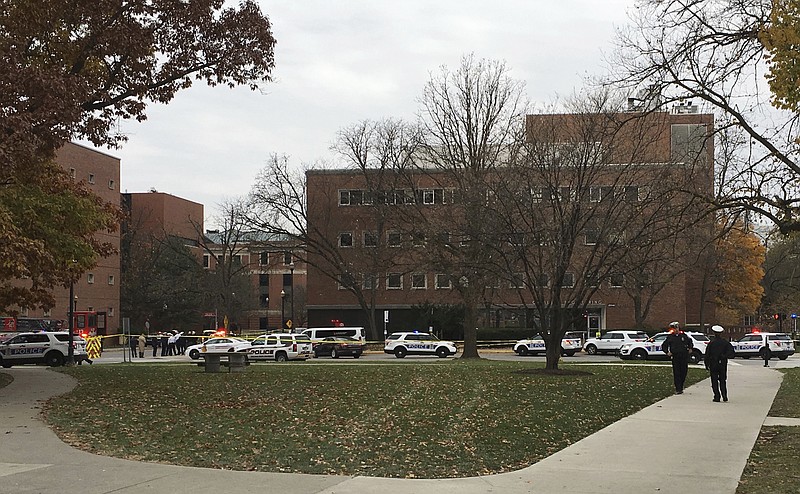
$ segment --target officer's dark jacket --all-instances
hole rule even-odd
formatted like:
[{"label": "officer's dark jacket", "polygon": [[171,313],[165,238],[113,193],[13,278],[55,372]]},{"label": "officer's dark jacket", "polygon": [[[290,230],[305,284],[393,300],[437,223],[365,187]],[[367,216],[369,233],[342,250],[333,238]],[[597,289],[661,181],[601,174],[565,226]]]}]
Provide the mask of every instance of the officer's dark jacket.
[{"label": "officer's dark jacket", "polygon": [[705,361],[705,367],[708,369],[717,369],[725,367],[727,364],[728,359],[734,358],[735,354],[735,351],[731,343],[722,337],[716,337],[707,345],[706,352],[704,359]]},{"label": "officer's dark jacket", "polygon": [[665,353],[672,353],[673,356],[679,357],[688,356],[689,350],[693,348],[693,343],[691,338],[683,332],[669,334],[662,345],[662,351]]}]

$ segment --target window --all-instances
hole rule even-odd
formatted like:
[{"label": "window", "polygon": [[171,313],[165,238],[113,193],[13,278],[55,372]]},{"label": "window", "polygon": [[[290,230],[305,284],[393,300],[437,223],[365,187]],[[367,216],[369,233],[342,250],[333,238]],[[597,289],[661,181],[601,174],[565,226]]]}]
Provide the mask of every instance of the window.
[{"label": "window", "polygon": [[423,190],[422,191],[422,202],[427,205],[434,204],[434,191],[431,189],[425,189]]},{"label": "window", "polygon": [[416,247],[425,247],[426,243],[426,237],[424,233],[419,232],[415,232],[413,235],[413,246]]},{"label": "window", "polygon": [[623,274],[619,273],[613,273],[610,277],[610,281],[609,283],[612,288],[619,288],[624,286],[624,278]]},{"label": "window", "polygon": [[259,286],[269,286],[269,274],[259,274]]},{"label": "window", "polygon": [[639,202],[639,188],[636,186],[625,186],[624,189],[624,195],[625,201],[630,202]]},{"label": "window", "polygon": [[543,188],[541,187],[534,187],[530,189],[531,197],[531,201],[534,203],[541,203],[543,199]]},{"label": "window", "polygon": [[673,124],[671,127],[671,155],[673,162],[694,163],[699,159],[701,160],[705,157],[704,148],[706,144],[706,139],[707,133],[705,124]]},{"label": "window", "polygon": [[585,278],[586,285],[590,287],[595,287],[599,286],[599,280],[597,276],[595,275],[587,274]]},{"label": "window", "polygon": [[427,276],[423,273],[415,273],[411,275],[411,289],[427,289]]},{"label": "window", "polygon": [[378,243],[377,233],[370,231],[363,231],[363,243],[364,247],[377,247]]},{"label": "window", "polygon": [[51,317],[52,313],[51,314],[51,309],[48,309],[44,311],[43,314],[44,317]]},{"label": "window", "polygon": [[341,290],[351,288],[354,284],[354,280],[353,276],[349,273],[343,273],[339,275],[338,288]]},{"label": "window", "polygon": [[593,229],[588,229],[590,230],[586,230],[585,237],[585,245],[596,245],[598,242],[599,234],[597,230]]},{"label": "window", "polygon": [[572,200],[572,189],[567,186],[563,186],[558,188],[559,195],[559,199],[562,201],[566,201],[567,202]]},{"label": "window", "polygon": [[266,317],[259,317],[259,328],[260,330],[264,330],[268,329],[268,318]]},{"label": "window", "polygon": [[378,288],[378,283],[376,275],[365,275],[362,284],[362,288],[365,290],[373,290]]},{"label": "window", "polygon": [[87,278],[87,283],[92,284],[94,283],[94,274],[92,273],[88,273]]},{"label": "window", "polygon": [[205,268],[209,268],[210,266],[210,256],[208,255],[204,255],[203,258],[203,267]]},{"label": "window", "polygon": [[260,305],[261,308],[268,309],[269,307],[269,299],[268,294],[261,294],[259,299]]},{"label": "window", "polygon": [[524,288],[525,284],[524,282],[525,278],[524,273],[518,272],[517,273],[513,273],[509,284],[509,288]]},{"label": "window", "polygon": [[437,241],[442,245],[448,245],[450,242],[450,233],[446,231],[437,234]]},{"label": "window", "polygon": [[402,280],[402,274],[398,273],[389,273],[387,276],[387,289],[402,289],[403,285]]},{"label": "window", "polygon": [[70,176],[74,181],[76,178],[76,170],[75,168],[71,168],[69,170]]},{"label": "window", "polygon": [[291,287],[293,284],[293,275],[290,273],[286,273],[282,275],[283,288],[284,287]]},{"label": "window", "polygon": [[108,278],[108,285],[114,285],[115,283],[115,279],[114,275],[109,275]]},{"label": "window", "polygon": [[344,248],[353,247],[353,236],[351,232],[344,232],[339,234],[339,246]]},{"label": "window", "polygon": [[112,179],[108,181],[108,187],[111,191],[112,190],[115,188],[115,181]]},{"label": "window", "polygon": [[293,260],[292,259],[292,255],[291,251],[284,251],[283,254],[283,264],[288,265],[292,264]]},{"label": "window", "polygon": [[113,307],[109,307],[107,311],[107,316],[110,317],[114,317],[114,309]]},{"label": "window", "polygon": [[400,233],[395,231],[391,231],[387,233],[387,243],[389,247],[400,247],[402,243],[402,237]]},{"label": "window", "polygon": [[599,202],[602,200],[603,194],[602,195],[603,188],[601,187],[594,187],[594,186],[589,188],[589,202]]},{"label": "window", "polygon": [[260,265],[264,266],[269,264],[269,253],[265,251],[259,254],[259,261]]},{"label": "window", "polygon": [[91,173],[89,173],[88,178],[88,183],[91,184],[95,184],[95,175]]},{"label": "window", "polygon": [[510,245],[515,246],[525,246],[525,237],[524,233],[510,233],[508,241]]},{"label": "window", "polygon": [[545,287],[549,286],[549,276],[546,274],[538,274],[537,276],[536,274],[534,281],[536,285],[537,286],[541,287]]},{"label": "window", "polygon": [[452,284],[450,276],[447,274],[440,274],[435,274],[435,289],[452,289]]},{"label": "window", "polygon": [[352,205],[358,205],[362,204],[363,196],[363,190],[339,190],[339,206]]}]

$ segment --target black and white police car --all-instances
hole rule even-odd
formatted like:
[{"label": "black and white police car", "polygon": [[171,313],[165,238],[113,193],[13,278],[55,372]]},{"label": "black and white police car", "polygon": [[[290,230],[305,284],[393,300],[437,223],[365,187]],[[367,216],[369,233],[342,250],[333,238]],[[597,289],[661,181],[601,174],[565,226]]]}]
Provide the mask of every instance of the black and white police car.
[{"label": "black and white police car", "polygon": [[[538,334],[532,338],[520,340],[514,344],[513,351],[521,356],[542,354],[546,354],[546,348],[544,340],[542,336]],[[569,356],[574,356],[576,352],[581,351],[581,339],[569,338],[565,336],[561,342],[562,355]]]},{"label": "black and white police car", "polygon": [[[0,342],[0,365],[5,368],[9,368],[14,365],[29,364],[44,364],[55,367],[63,365],[68,356],[70,336],[69,332],[26,332],[14,335]],[[85,340],[77,335],[73,335],[73,353],[76,362],[87,358]]]},{"label": "black and white police car", "polygon": [[624,344],[629,343],[646,341],[648,337],[647,333],[642,331],[628,330],[611,330],[601,335],[600,337],[587,339],[583,348],[587,354],[592,355],[610,353],[616,354]]},{"label": "black and white police car", "polygon": [[732,342],[735,352],[736,357],[746,359],[751,357],[764,358],[764,353],[768,345],[772,357],[784,360],[795,353],[794,341],[787,334],[781,333],[759,332],[753,332],[746,335],[736,342]]},{"label": "black and white police car", "polygon": [[[669,360],[668,355],[663,352],[661,348],[669,333],[665,332],[657,334],[643,342],[631,342],[623,344],[619,351],[619,357],[624,360]],[[696,363],[700,362],[705,354],[707,345],[710,341],[706,335],[698,332],[685,332],[693,341],[693,349],[689,356],[690,363]]]},{"label": "black and white police car", "polygon": [[416,332],[397,332],[389,335],[385,341],[384,353],[392,354],[399,358],[403,358],[407,355],[435,355],[441,358],[444,358],[457,352],[457,348],[455,343],[450,341],[440,340],[432,334]]},{"label": "black and white police car", "polygon": [[251,342],[251,347],[248,351],[248,360],[273,360],[279,362],[284,362],[292,360],[305,360],[312,357],[312,341],[307,334],[301,333],[275,333],[260,335]]}]

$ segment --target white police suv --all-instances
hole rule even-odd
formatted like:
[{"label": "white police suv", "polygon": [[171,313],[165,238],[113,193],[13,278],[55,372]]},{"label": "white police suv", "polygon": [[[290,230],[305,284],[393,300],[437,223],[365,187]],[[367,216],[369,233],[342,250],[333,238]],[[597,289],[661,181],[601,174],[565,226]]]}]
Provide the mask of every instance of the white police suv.
[{"label": "white police suv", "polygon": [[625,343],[640,342],[646,341],[648,337],[647,333],[642,331],[626,330],[612,330],[603,334],[598,338],[589,338],[585,343],[583,348],[586,353],[590,355],[612,353],[616,354]]},{"label": "white police suv", "polygon": [[457,348],[454,342],[448,341],[440,340],[435,336],[427,333],[411,332],[397,332],[389,335],[385,341],[384,353],[393,354],[398,358],[403,358],[407,355],[436,355],[442,359],[457,352]]},{"label": "white police suv", "polygon": [[[0,365],[5,368],[9,368],[14,365],[27,364],[45,364],[53,367],[63,365],[68,355],[70,336],[68,332],[25,332],[13,336],[0,342]],[[73,354],[77,361],[86,357],[85,341],[79,335],[73,335]]]},{"label": "white police suv", "polygon": [[[670,333],[669,332],[659,333],[643,342],[631,342],[623,344],[619,351],[619,358],[626,360],[669,360],[668,355],[663,352],[661,348],[665,340]],[[693,343],[693,349],[689,356],[690,363],[698,363],[703,357],[706,351],[707,344],[711,341],[706,335],[698,332],[685,332],[691,338]]]},{"label": "white police suv", "polygon": [[279,362],[285,362],[291,360],[305,360],[312,357],[312,341],[307,334],[297,333],[274,333],[259,336],[252,341],[251,347],[248,351],[248,360],[273,360]]},{"label": "white police suv", "polygon": [[[513,348],[514,352],[521,356],[542,354],[546,354],[546,348],[544,340],[542,336],[538,334],[530,339],[525,339],[517,341]],[[562,355],[569,356],[574,356],[576,352],[581,351],[581,340],[572,338],[564,337],[561,342]]]},{"label": "white police suv", "polygon": [[748,358],[753,357],[764,358],[764,353],[768,347],[772,356],[784,360],[795,353],[794,342],[787,334],[779,333],[755,332],[744,335],[738,342],[732,342],[735,352],[736,358]]}]

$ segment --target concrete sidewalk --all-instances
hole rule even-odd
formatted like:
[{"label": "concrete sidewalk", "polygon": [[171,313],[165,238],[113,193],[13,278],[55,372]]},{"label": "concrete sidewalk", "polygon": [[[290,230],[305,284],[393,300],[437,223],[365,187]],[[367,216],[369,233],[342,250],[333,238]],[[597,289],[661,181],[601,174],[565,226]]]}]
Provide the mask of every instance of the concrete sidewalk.
[{"label": "concrete sidewalk", "polygon": [[[2,371],[14,376],[14,382],[0,390],[0,431],[3,435],[0,462],[0,493],[59,493],[67,489],[87,493],[163,493],[262,492],[344,494],[369,492],[460,494],[483,493],[683,493],[734,494],[746,462],[779,387],[782,375],[773,368],[734,363],[729,367],[730,403],[713,403],[708,379],[691,387],[682,395],[672,396],[620,421],[529,467],[514,472],[483,477],[431,480],[286,474],[216,470],[136,462],[99,456],[74,449],[61,442],[38,418],[41,401],[70,390],[75,384],[70,377],[39,367],[17,367]],[[800,360],[795,358],[774,364],[779,367],[796,367]]]}]

